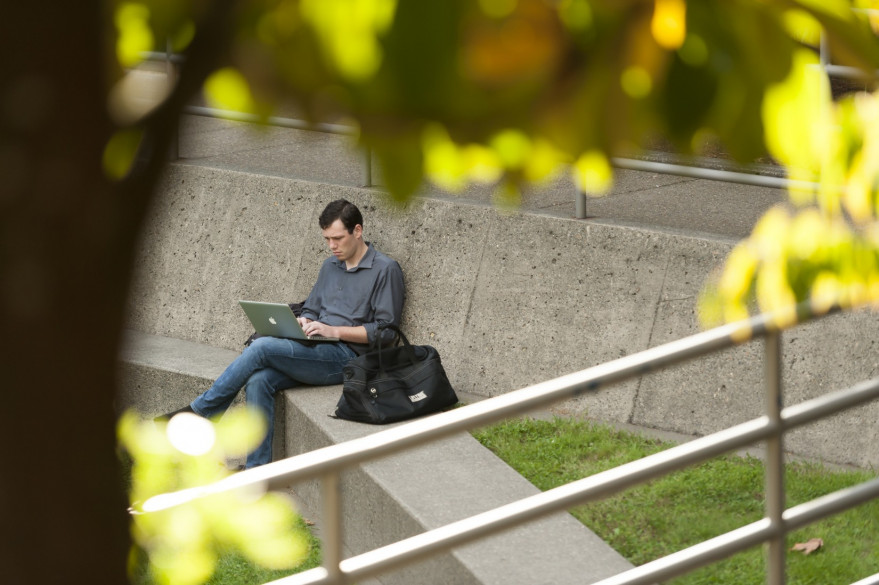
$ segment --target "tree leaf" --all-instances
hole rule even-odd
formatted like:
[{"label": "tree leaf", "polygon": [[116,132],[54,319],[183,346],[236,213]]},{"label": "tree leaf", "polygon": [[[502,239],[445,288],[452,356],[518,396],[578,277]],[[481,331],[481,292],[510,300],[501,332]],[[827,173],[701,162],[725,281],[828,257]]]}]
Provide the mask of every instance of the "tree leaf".
[{"label": "tree leaf", "polygon": [[808,555],[813,552],[823,547],[824,541],[820,538],[813,538],[803,543],[797,543],[790,549],[793,551],[801,551],[804,555]]}]

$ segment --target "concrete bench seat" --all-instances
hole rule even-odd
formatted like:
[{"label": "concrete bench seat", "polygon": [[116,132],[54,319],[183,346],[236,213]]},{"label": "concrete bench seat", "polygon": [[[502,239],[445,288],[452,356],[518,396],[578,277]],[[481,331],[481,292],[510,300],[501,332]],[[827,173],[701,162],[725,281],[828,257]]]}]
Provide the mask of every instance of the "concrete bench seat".
[{"label": "concrete bench seat", "polygon": [[[537,489],[468,434],[464,433],[408,452],[373,461],[342,475],[346,547],[354,555],[538,493]],[[562,513],[460,548],[450,553],[380,577],[379,582],[389,584],[442,584],[553,585],[590,583],[631,567],[627,561],[567,513]],[[221,373],[237,352],[182,340],[130,331],[127,335],[120,368],[126,403],[144,413],[160,413],[172,405],[184,405]],[[358,438],[388,428],[330,418],[342,387],[302,387],[280,393],[276,411],[275,459]],[[320,496],[316,481],[292,486],[306,513],[319,522]]]}]

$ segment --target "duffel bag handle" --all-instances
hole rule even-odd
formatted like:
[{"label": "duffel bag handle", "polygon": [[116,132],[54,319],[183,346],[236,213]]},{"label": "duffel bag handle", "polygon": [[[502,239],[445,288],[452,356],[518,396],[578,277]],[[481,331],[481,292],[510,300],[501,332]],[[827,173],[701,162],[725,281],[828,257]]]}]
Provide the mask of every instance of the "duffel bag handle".
[{"label": "duffel bag handle", "polygon": [[400,328],[393,324],[387,323],[378,325],[375,343],[378,347],[379,367],[380,371],[384,371],[382,363],[382,357],[381,330],[388,329],[395,332],[398,341],[401,339],[406,349],[406,352],[412,364],[415,365],[418,361],[413,348],[405,335]]}]

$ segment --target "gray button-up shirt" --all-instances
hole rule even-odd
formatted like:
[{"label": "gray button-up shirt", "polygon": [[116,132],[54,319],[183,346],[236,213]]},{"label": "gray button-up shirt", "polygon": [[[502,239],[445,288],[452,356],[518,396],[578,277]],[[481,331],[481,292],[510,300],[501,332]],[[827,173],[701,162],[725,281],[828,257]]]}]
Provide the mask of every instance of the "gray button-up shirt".
[{"label": "gray button-up shirt", "polygon": [[[399,326],[405,297],[405,291],[402,270],[397,262],[377,250],[367,242],[368,250],[355,268],[348,270],[345,264],[334,257],[328,258],[322,265],[316,283],[304,304],[301,316],[333,326],[364,326],[371,344],[375,341],[377,327],[381,324],[389,323]],[[351,347],[358,353],[365,351],[369,346],[350,343]],[[383,335],[385,342],[393,340],[394,333],[386,330]]]}]

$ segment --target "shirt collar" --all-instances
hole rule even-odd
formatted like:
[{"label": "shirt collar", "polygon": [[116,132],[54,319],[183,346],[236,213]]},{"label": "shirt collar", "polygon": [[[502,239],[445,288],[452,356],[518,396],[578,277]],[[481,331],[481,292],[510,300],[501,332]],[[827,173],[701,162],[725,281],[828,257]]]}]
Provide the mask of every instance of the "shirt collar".
[{"label": "shirt collar", "polygon": [[[350,270],[352,272],[361,269],[367,269],[372,267],[375,256],[375,251],[370,242],[366,242],[367,250],[356,267]],[[348,271],[345,263],[337,258],[333,257],[331,260],[336,266],[343,270]]]}]

